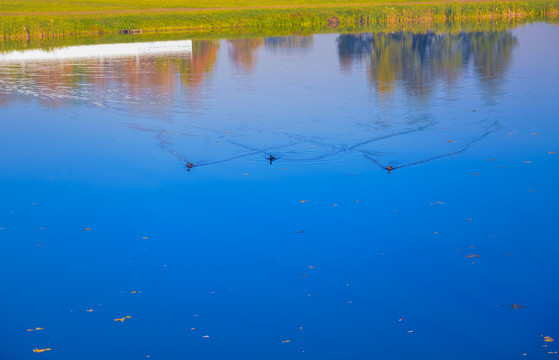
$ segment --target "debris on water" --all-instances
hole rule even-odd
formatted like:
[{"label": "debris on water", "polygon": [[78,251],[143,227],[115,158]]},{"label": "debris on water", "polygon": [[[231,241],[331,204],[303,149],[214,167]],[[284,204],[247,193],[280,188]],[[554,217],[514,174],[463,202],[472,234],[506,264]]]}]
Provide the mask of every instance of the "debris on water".
[{"label": "debris on water", "polygon": [[471,173],[472,175],[476,175],[477,176],[481,174],[477,173]]},{"label": "debris on water", "polygon": [[43,327],[37,327],[33,329],[27,329],[28,332],[37,331],[43,330],[45,328]]},{"label": "debris on water", "polygon": [[511,307],[515,310],[526,308],[524,305],[513,303],[515,304],[511,304]]},{"label": "debris on water", "polygon": [[201,337],[205,338],[209,338],[211,336],[207,335],[205,335]]},{"label": "debris on water", "polygon": [[398,322],[402,322],[407,318],[403,317],[401,318],[400,319],[399,317]]},{"label": "debris on water", "polygon": [[309,202],[309,200],[300,200],[300,203],[304,203]]},{"label": "debris on water", "polygon": [[298,234],[303,233],[304,233],[304,230],[299,230],[301,231],[296,231],[296,233],[300,233]]},{"label": "debris on water", "polygon": [[523,163],[528,164],[528,163],[532,163],[532,161],[523,161]]},{"label": "debris on water", "polygon": [[468,258],[472,258],[476,257],[478,258],[481,256],[477,254],[469,254],[465,257]]},{"label": "debris on water", "polygon": [[95,310],[91,309],[87,309],[84,311],[88,312],[92,312]]},{"label": "debris on water", "polygon": [[487,161],[496,161],[496,159],[487,159]]},{"label": "debris on water", "polygon": [[117,321],[123,322],[127,319],[131,318],[131,316],[123,316],[125,317],[113,319],[113,321],[119,322]]},{"label": "debris on water", "polygon": [[308,274],[301,274],[301,276],[308,276]]},{"label": "debris on water", "polygon": [[87,231],[93,230],[90,228],[85,228],[82,230]]},{"label": "debris on water", "polygon": [[548,154],[556,154],[556,152],[554,151],[548,151]]},{"label": "debris on water", "polygon": [[545,336],[544,339],[545,342],[552,342],[555,340],[549,336]]},{"label": "debris on water", "polygon": [[288,343],[291,341],[289,340],[282,340],[282,343]]},{"label": "debris on water", "polygon": [[45,348],[43,349],[35,348],[34,347],[33,352],[38,353],[44,352],[47,351],[51,351],[51,348]]}]

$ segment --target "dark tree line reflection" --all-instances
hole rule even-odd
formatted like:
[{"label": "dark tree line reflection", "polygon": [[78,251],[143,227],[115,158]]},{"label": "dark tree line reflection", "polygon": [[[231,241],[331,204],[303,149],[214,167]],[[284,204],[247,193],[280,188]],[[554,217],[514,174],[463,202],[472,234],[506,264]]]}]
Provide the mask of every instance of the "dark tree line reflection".
[{"label": "dark tree line reflection", "polygon": [[417,95],[426,95],[433,90],[433,82],[442,81],[452,84],[459,80],[463,69],[471,64],[482,82],[490,83],[494,80],[502,78],[510,62],[512,50],[518,41],[509,31],[499,31],[495,32],[482,32],[449,34],[423,33],[416,34],[403,32],[389,33],[372,33],[340,35],[337,41],[341,67],[347,69],[357,63],[365,63],[369,79],[376,91],[382,94],[394,92],[398,83],[408,92]]}]

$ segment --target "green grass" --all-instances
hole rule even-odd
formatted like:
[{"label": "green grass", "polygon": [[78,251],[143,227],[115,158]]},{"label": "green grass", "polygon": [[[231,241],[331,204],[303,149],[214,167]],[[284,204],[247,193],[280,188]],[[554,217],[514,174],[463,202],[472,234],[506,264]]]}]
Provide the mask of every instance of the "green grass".
[{"label": "green grass", "polygon": [[[90,11],[123,10],[169,9],[188,8],[197,9],[262,7],[270,7],[275,6],[282,7],[307,6],[342,6],[350,4],[354,5],[373,4],[383,4],[397,2],[388,0],[206,0],[202,1],[198,0],[167,0],[163,1],[155,0],[92,0],[86,1],[64,0],[0,0],[0,13],[20,12],[50,12],[73,11]],[[427,1],[432,2],[432,0],[397,0],[398,3],[418,3]]]},{"label": "green grass", "polygon": [[[535,0],[527,1],[453,3],[422,4],[415,2],[413,4],[392,6],[387,5],[302,8],[250,9],[190,11],[182,12],[170,12],[114,13],[61,14],[51,15],[46,14],[4,15],[0,17],[0,37],[5,41],[11,39],[50,38],[86,35],[115,34],[120,29],[141,29],[145,32],[175,32],[180,31],[226,33],[247,29],[253,32],[266,30],[299,32],[304,31],[323,31],[334,25],[340,31],[376,25],[413,24],[421,23],[433,25],[487,19],[507,19],[540,20],[557,18],[559,14],[559,0]],[[131,0],[116,3],[108,1],[91,1],[83,3],[74,3],[64,0],[49,8],[50,11],[89,9],[96,4],[100,5],[96,9],[106,9],[110,7],[130,5],[127,9],[133,8]],[[0,9],[13,9],[10,11],[32,11],[43,6],[31,1],[17,0],[1,0]],[[203,3],[205,7],[214,6],[218,7],[228,4],[238,6],[247,2],[233,2],[225,0],[211,0]],[[301,0],[269,0],[265,4],[302,4]],[[133,5],[147,8],[160,5],[152,0],[141,0]],[[166,6],[185,6],[192,4],[191,0],[181,1],[171,0],[166,2]],[[342,0],[330,0],[327,4],[336,4]],[[263,2],[250,2],[254,6]],[[378,0],[379,5],[386,0]]]}]

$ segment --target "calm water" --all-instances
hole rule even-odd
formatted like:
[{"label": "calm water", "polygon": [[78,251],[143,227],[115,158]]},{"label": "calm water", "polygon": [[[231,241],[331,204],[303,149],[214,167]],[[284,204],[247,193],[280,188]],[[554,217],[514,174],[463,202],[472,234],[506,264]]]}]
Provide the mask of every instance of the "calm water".
[{"label": "calm water", "polygon": [[375,33],[277,37],[211,41],[197,40],[133,46],[61,49],[54,53],[29,52],[2,54],[0,60],[0,360],[38,359],[335,359],[559,359],[559,261],[557,215],[559,167],[559,26],[535,24],[504,31],[448,34]]}]

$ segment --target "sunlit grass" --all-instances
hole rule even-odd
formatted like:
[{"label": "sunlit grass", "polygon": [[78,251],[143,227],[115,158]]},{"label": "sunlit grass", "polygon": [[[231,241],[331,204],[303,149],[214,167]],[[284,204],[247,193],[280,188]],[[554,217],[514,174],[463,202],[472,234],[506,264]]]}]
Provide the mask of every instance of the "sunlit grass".
[{"label": "sunlit grass", "polygon": [[[541,1],[484,2],[466,3],[415,4],[392,6],[362,6],[277,9],[249,9],[172,12],[151,12],[116,14],[118,13],[55,15],[7,15],[0,18],[0,36],[4,39],[62,37],[81,35],[115,34],[120,29],[141,29],[145,32],[198,31],[229,32],[241,28],[254,30],[259,29],[299,31],[317,31],[326,29],[333,24],[332,19],[337,19],[334,23],[339,30],[357,28],[379,24],[401,24],[424,23],[431,24],[489,19],[521,19],[528,20],[557,18],[559,14],[559,0],[545,0]],[[111,2],[99,2],[103,6],[116,6]],[[150,0],[141,0],[147,4],[155,4]],[[69,5],[63,1],[61,7]],[[22,5],[28,2],[18,0]],[[216,0],[213,4],[222,4]]]}]

